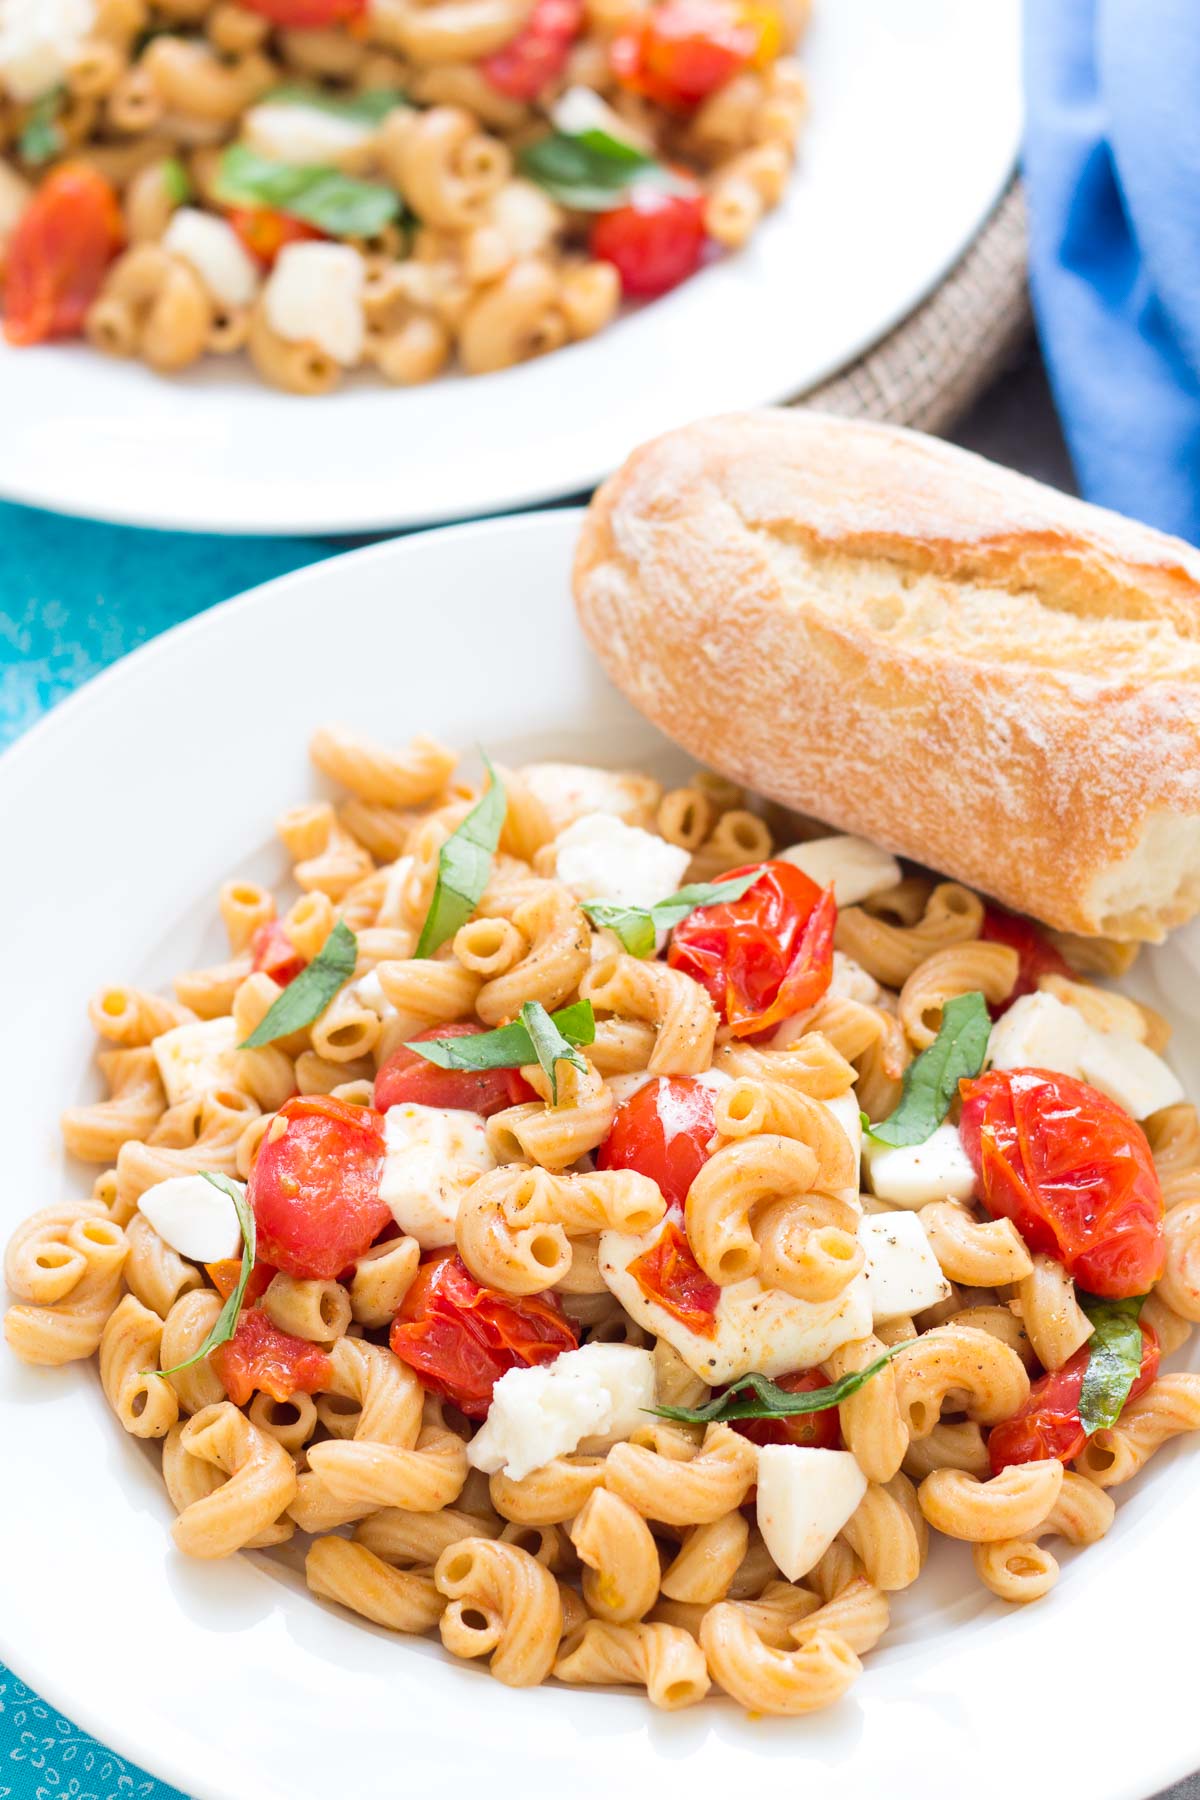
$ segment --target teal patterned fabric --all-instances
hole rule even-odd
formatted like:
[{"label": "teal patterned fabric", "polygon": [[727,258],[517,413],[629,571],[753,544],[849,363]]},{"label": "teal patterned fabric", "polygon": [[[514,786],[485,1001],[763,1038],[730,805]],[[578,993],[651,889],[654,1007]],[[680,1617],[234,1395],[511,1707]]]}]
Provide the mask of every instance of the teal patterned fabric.
[{"label": "teal patterned fabric", "polygon": [[[331,554],[339,545],[296,540],[218,538],[145,532],[67,520],[0,503],[0,748],[13,739],[59,700],[123,654],[172,625],[233,594]],[[177,1791],[116,1756],[64,1718],[0,1663],[0,1800],[182,1800]]]}]

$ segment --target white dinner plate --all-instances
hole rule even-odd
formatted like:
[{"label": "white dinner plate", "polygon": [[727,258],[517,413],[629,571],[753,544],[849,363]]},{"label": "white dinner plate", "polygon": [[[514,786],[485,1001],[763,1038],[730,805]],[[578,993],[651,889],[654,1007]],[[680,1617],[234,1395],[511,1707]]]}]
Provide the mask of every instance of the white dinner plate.
[{"label": "white dinner plate", "polygon": [[[809,1720],[749,1719],[723,1699],[665,1716],[628,1691],[506,1690],[477,1666],[451,1662],[435,1641],[394,1638],[310,1597],[295,1570],[261,1552],[214,1564],[189,1562],[173,1549],[157,1454],[122,1432],[102,1398],[93,1364],[46,1371],[21,1367],[0,1342],[0,1657],[99,1739],[202,1800],[341,1800],[342,1796],[484,1795],[509,1800],[569,1793],[577,1800],[719,1800],[760,1791],[814,1792],[824,1800],[984,1800],[1141,1799],[1200,1762],[1193,1628],[1200,1615],[1200,1561],[1195,1552],[1200,1456],[1185,1440],[1170,1445],[1121,1499],[1112,1534],[1066,1566],[1053,1595],[1028,1610],[1007,1609],[978,1586],[964,1547],[940,1541],[919,1584],[895,1600],[895,1623],[848,1699]],[[277,809],[316,791],[304,750],[313,722],[340,719],[393,742],[421,729],[505,756],[567,756],[670,770],[680,759],[609,687],[585,652],[568,597],[567,570],[579,514],[562,512],[443,531],[371,549],[291,576],[176,628],[93,681],[0,759],[7,879],[0,887],[0,940],[6,947],[0,1089],[7,1097],[0,1240],[29,1209],[89,1190],[90,1174],[61,1156],[58,1111],[95,1093],[85,999],[105,980],[169,986],[172,973],[223,954],[214,920],[217,885],[231,874],[279,882],[287,866],[271,827]],[[1200,1091],[1200,963],[1183,938],[1144,959],[1141,990],[1177,1022],[1175,1061],[1191,1092]]]},{"label": "white dinner plate", "polygon": [[524,506],[589,489],[640,442],[698,416],[792,398],[855,357],[909,311],[954,262],[991,210],[1013,167],[1020,126],[1017,0],[816,0],[806,59],[813,111],[788,199],[743,252],[720,261],[674,293],[629,315],[594,339],[513,371],[396,391],[364,375],[324,400],[301,399],[265,389],[244,366],[218,361],[169,381],[136,364],[106,360],[82,345],[0,353],[0,496],[118,522],[191,530],[325,534],[396,528]]}]

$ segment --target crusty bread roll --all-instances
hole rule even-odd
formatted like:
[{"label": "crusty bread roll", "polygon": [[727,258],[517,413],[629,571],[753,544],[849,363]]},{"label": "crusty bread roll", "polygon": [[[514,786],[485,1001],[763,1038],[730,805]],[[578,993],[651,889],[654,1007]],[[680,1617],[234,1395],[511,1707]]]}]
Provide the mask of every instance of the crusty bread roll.
[{"label": "crusty bread roll", "polygon": [[704,763],[772,798],[953,876],[1065,931],[1153,941],[1200,909],[1200,555],[1184,543],[1067,497],[938,441],[902,430],[790,410],[724,417],[679,430],[640,449],[596,494],[584,524],[573,576],[579,616],[591,645],[617,686],[661,729]]}]

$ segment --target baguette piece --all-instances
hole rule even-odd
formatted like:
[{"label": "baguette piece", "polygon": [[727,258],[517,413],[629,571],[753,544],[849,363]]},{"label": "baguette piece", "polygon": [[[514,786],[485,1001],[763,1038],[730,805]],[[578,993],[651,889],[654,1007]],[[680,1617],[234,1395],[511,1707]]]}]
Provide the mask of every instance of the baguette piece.
[{"label": "baguette piece", "polygon": [[1200,909],[1200,554],[1187,545],[916,433],[793,409],[723,417],[681,429],[639,449],[593,498],[577,550],[573,586],[582,629],[610,677],[648,718],[700,760],[766,796],[951,875],[1067,932],[1154,941]]}]

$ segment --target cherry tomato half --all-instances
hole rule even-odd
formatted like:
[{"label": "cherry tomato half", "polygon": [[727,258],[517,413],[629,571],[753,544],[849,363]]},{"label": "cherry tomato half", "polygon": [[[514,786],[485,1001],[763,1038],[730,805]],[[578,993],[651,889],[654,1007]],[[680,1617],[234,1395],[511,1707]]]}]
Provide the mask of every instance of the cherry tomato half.
[{"label": "cherry tomato half", "polygon": [[683,1227],[676,1217],[669,1216],[654,1244],[630,1263],[628,1270],[648,1299],[660,1306],[697,1335],[710,1338],[716,1334],[716,1311],[722,1290],[698,1265]]},{"label": "cherry tomato half", "polygon": [[480,62],[480,71],[492,87],[514,100],[530,102],[563,71],[574,40],[582,29],[584,17],[583,0],[537,0],[524,28],[509,42]]},{"label": "cherry tomato half", "polygon": [[517,1297],[479,1285],[453,1250],[425,1258],[397,1313],[388,1339],[393,1352],[415,1370],[426,1388],[450,1401],[471,1419],[486,1417],[496,1381],[510,1369],[547,1363],[578,1346],[577,1335],[552,1294]]},{"label": "cherry tomato half", "polygon": [[[516,1069],[471,1071],[443,1069],[402,1044],[383,1064],[375,1077],[374,1100],[381,1113],[400,1103],[472,1111],[487,1117],[510,1106],[538,1099],[534,1090]],[[484,1028],[474,1023],[462,1022],[430,1028],[414,1036],[413,1042],[439,1038],[478,1035]]]},{"label": "cherry tomato half", "polygon": [[[1079,1415],[1080,1395],[1091,1351],[1086,1343],[1058,1370],[1048,1372],[1033,1383],[1028,1399],[1015,1415],[993,1427],[988,1440],[989,1457],[994,1475],[1012,1464],[1055,1458],[1067,1463],[1080,1454],[1088,1438]],[[1126,1404],[1145,1391],[1156,1377],[1160,1359],[1160,1345],[1152,1326],[1142,1323],[1143,1347],[1140,1369],[1133,1382]]]},{"label": "cherry tomato half", "polygon": [[296,950],[281,923],[277,919],[266,922],[257,928],[250,941],[253,972],[266,972],[281,988],[286,986],[307,967],[306,960]]},{"label": "cherry tomato half", "polygon": [[292,1098],[283,1105],[261,1145],[249,1179],[248,1197],[255,1214],[259,1249],[264,1259],[294,1277],[325,1279],[337,1276],[368,1249],[393,1216],[379,1193],[385,1152],[382,1119],[374,1110],[319,1095]]},{"label": "cherry tomato half", "polygon": [[990,1008],[993,1017],[998,1018],[1018,999],[1037,990],[1039,978],[1045,974],[1055,974],[1071,978],[1072,971],[1066,961],[1032,921],[990,904],[985,909],[980,939],[1001,943],[1017,950],[1019,961],[1017,982],[1008,998]]},{"label": "cherry tomato half", "polygon": [[[824,891],[792,863],[775,860],[760,864],[761,876],[739,900],[695,909],[674,931],[668,955],[670,965],[692,976],[703,985],[736,1037],[759,1033],[816,1004],[828,988],[832,972],[833,936],[837,913],[832,887]],[[749,873],[754,864],[730,871],[722,880]]]},{"label": "cherry tomato half", "polygon": [[612,70],[624,87],[674,111],[689,111],[748,66],[772,61],[783,47],[779,17],[767,8],[733,4],[728,0],[662,0],[614,39],[610,54]]},{"label": "cherry tomato half", "polygon": [[[735,1420],[731,1422],[734,1430],[757,1444],[783,1444],[814,1448],[837,1449],[841,1447],[841,1436],[837,1405],[815,1412],[772,1419]],[[788,1392],[812,1392],[827,1385],[826,1378],[818,1368],[777,1377],[776,1385]]]},{"label": "cherry tomato half", "polygon": [[1164,1268],[1163,1197],[1146,1135],[1123,1109],[1090,1086],[1071,1077],[1038,1069],[996,1070],[960,1083],[963,1107],[959,1133],[978,1174],[982,1203],[991,1216],[1012,1218],[1030,1250],[1052,1256],[1089,1292],[1114,1299],[1146,1293]]},{"label": "cherry tomato half", "polygon": [[19,217],[8,245],[4,285],[4,334],[9,344],[27,346],[78,334],[102,284],[106,270],[124,241],[124,226],[116,192],[108,181],[85,164],[65,163],[44,180]]},{"label": "cherry tomato half", "polygon": [[[241,1257],[219,1260],[205,1265],[207,1274],[223,1300],[227,1300],[233,1292],[240,1277],[241,1261]],[[244,1307],[249,1307],[263,1295],[277,1271],[273,1265],[256,1258],[249,1276],[242,1303]]]},{"label": "cherry tomato half", "polygon": [[283,249],[289,244],[323,239],[325,234],[310,224],[270,208],[232,208],[227,213],[228,221],[246,250],[265,267],[272,267]]},{"label": "cherry tomato half", "polygon": [[315,1393],[328,1389],[332,1374],[331,1358],[319,1346],[279,1330],[258,1306],[242,1310],[234,1336],[212,1353],[210,1360],[230,1399],[237,1405],[244,1405],[256,1390],[267,1394],[280,1403],[288,1401],[296,1392]]},{"label": "cherry tomato half", "polygon": [[715,1132],[715,1095],[711,1087],[694,1077],[656,1077],[618,1104],[609,1133],[596,1152],[598,1169],[630,1169],[647,1176],[657,1184],[668,1205],[682,1207],[692,1183],[711,1153],[709,1146]]},{"label": "cherry tomato half", "polygon": [[351,21],[364,17],[370,0],[237,0],[243,8],[269,20],[273,25],[291,29],[317,29]]},{"label": "cherry tomato half", "polygon": [[663,294],[693,274],[700,263],[706,239],[704,229],[704,197],[699,193],[671,193],[644,186],[635,189],[625,204],[597,216],[590,235],[591,256],[616,265],[625,294],[648,299]]}]

